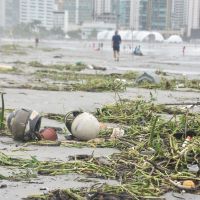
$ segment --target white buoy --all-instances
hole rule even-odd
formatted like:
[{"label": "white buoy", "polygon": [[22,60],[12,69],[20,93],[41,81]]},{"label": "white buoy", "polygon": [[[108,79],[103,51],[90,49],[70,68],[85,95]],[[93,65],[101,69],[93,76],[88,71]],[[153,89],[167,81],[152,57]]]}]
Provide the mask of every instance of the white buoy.
[{"label": "white buoy", "polygon": [[92,114],[85,112],[81,114],[80,114],[76,117],[72,123],[71,131],[72,135],[80,140],[84,140],[87,141],[96,138],[98,136],[100,129],[100,125],[98,121]]}]

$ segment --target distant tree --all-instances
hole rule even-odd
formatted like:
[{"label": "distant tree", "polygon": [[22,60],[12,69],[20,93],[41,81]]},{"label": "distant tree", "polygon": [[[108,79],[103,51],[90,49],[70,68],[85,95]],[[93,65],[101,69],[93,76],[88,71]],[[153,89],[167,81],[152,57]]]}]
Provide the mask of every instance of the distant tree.
[{"label": "distant tree", "polygon": [[73,39],[81,39],[81,30],[79,29],[80,30],[71,31],[67,32],[68,36]]},{"label": "distant tree", "polygon": [[94,28],[91,32],[90,37],[92,38],[96,38],[97,36],[97,30]]},{"label": "distant tree", "polygon": [[57,35],[63,36],[64,38],[65,34],[64,32],[60,27],[58,28],[53,28],[50,30],[52,34]]}]

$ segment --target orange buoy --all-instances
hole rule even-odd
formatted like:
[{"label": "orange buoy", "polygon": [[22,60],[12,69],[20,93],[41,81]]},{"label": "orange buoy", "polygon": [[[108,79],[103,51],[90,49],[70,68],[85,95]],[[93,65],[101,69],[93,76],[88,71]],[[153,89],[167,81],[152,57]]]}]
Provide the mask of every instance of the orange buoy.
[{"label": "orange buoy", "polygon": [[40,135],[41,139],[45,140],[56,141],[58,139],[56,131],[54,128],[45,128],[47,129],[43,129],[40,133]]},{"label": "orange buoy", "polygon": [[189,189],[191,189],[195,188],[195,183],[191,180],[187,180],[183,181],[183,186]]}]

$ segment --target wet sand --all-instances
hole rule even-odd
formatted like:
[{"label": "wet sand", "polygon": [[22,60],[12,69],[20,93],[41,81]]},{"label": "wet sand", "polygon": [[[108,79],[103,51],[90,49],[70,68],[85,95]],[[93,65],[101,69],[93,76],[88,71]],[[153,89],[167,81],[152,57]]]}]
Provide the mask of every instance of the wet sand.
[{"label": "wet sand", "polygon": [[[107,68],[106,73],[123,73],[130,70],[151,72],[159,69],[166,72],[171,73],[171,76],[183,75],[190,78],[200,79],[200,45],[190,44],[184,44],[186,47],[186,55],[182,56],[182,44],[164,44],[144,43],[140,44],[145,57],[136,57],[130,54],[130,50],[123,50],[122,46],[120,62],[114,62],[112,56],[112,51],[110,46],[110,42],[105,42],[103,51],[97,51],[88,46],[95,41],[90,42],[86,41],[41,41],[38,49],[27,47],[34,44],[32,40],[28,41],[13,41],[2,39],[0,44],[19,44],[25,47],[27,55],[6,55],[0,52],[0,63],[15,66],[14,62],[19,61],[27,63],[33,61],[37,61],[45,64],[66,63],[74,63],[80,61],[87,64],[93,64]],[[0,74],[0,83],[1,91],[6,92],[5,99],[6,108],[14,109],[19,108],[29,108],[44,113],[66,114],[68,111],[80,109],[93,112],[97,108],[101,107],[106,104],[116,102],[119,96],[112,92],[95,93],[89,92],[43,91],[11,88],[14,84],[32,81],[30,75],[35,69],[26,64],[18,67],[24,74]],[[52,189],[61,188],[78,188],[84,186],[90,187],[97,182],[101,183],[105,181],[98,179],[93,179],[88,183],[82,182],[77,180],[85,177],[74,175],[68,175],[66,176],[45,177],[41,176],[32,180],[32,183],[7,181],[2,180],[0,184],[6,184],[8,187],[0,189],[0,195],[9,200],[22,198],[32,194],[42,193]],[[119,150],[106,148],[103,149],[89,148],[45,147],[31,146],[26,147],[28,151],[15,151],[24,145],[16,142],[9,138],[3,136],[0,140],[0,146],[1,152],[20,158],[29,158],[34,155],[39,160],[48,160],[67,161],[70,155],[85,154],[93,154],[98,157],[111,155]],[[142,96],[145,100],[150,100],[153,94],[156,103],[178,103],[187,102],[194,103],[198,102],[200,97],[199,92],[181,90],[177,91],[150,90],[146,89],[128,88],[127,91],[119,94],[121,98],[135,99]],[[19,173],[18,169],[10,169],[3,167],[0,173],[5,174]],[[200,196],[185,196],[181,196],[186,199],[199,199]],[[53,123],[52,121],[44,120],[43,126]],[[63,123],[53,122],[58,126],[63,128]],[[167,199],[172,200],[177,198],[167,195]],[[200,107],[195,107],[194,111],[200,112]],[[62,58],[53,58],[57,55],[62,55]],[[109,184],[118,184],[115,180]],[[3,88],[9,84],[10,88]],[[129,44],[124,41],[123,45]],[[134,43],[135,46],[139,44]]]}]

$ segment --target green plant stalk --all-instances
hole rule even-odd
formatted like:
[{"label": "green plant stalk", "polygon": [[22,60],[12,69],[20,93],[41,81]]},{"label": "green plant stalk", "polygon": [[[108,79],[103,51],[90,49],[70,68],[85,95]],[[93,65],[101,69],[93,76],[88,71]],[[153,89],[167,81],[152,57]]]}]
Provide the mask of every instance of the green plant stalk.
[{"label": "green plant stalk", "polygon": [[1,93],[2,109],[1,114],[0,125],[0,129],[3,129],[4,127],[4,112],[5,108],[4,105],[5,107],[4,102],[4,93]]}]

